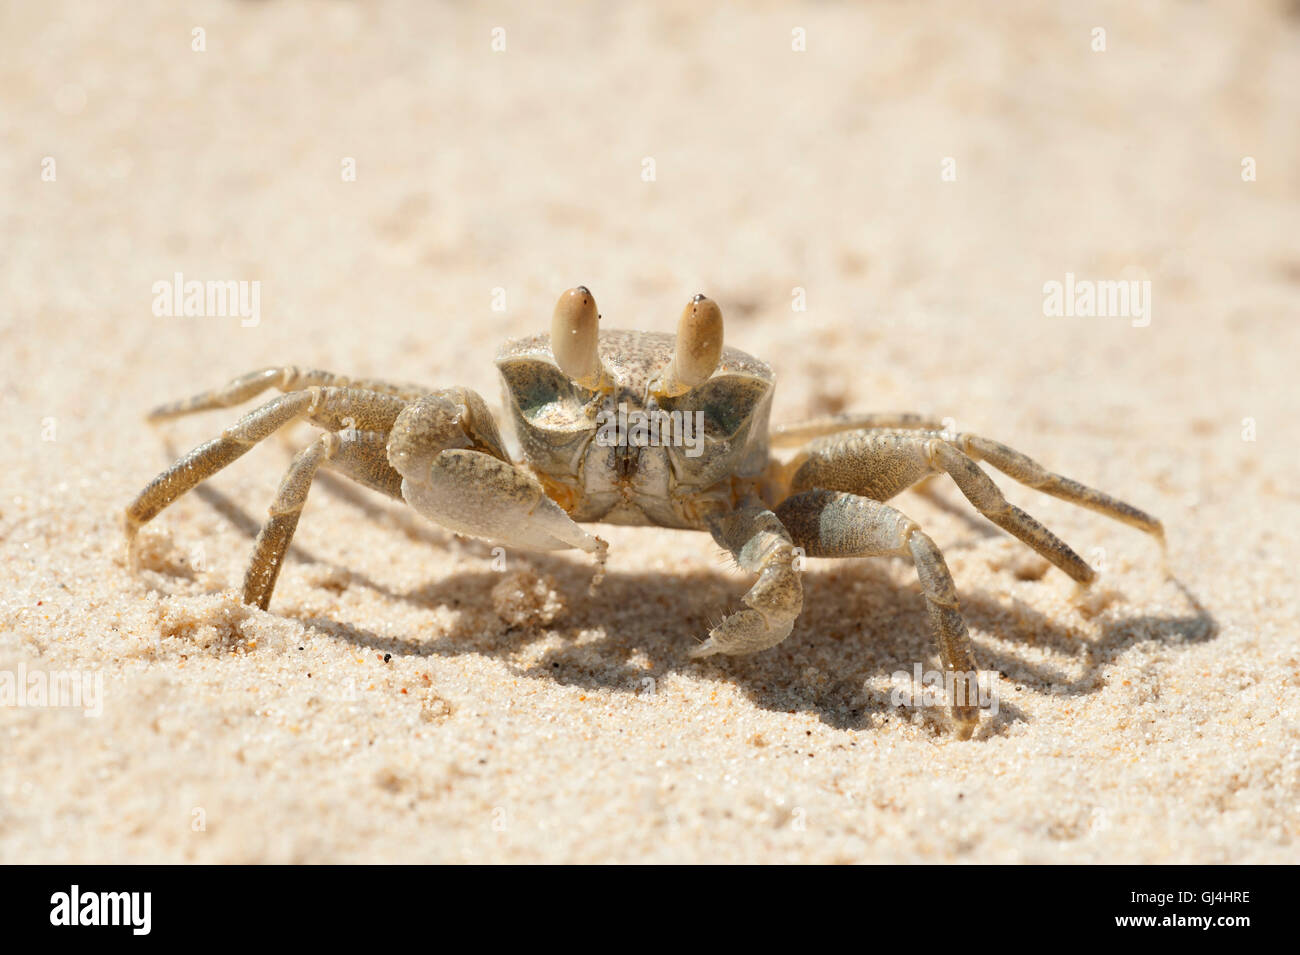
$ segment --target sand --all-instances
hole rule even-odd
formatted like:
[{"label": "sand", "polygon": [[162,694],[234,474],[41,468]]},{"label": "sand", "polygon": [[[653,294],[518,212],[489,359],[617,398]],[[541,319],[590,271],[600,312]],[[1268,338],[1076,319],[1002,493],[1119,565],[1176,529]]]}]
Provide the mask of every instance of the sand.
[{"label": "sand", "polygon": [[[0,860],[8,862],[472,862],[1296,862],[1300,830],[1300,652],[1296,645],[1300,311],[1300,18],[1288,3],[903,5],[583,6],[315,3],[85,4],[9,4],[0,16],[0,88],[0,347],[0,675],[72,673],[103,682],[97,708],[0,705]],[[804,613],[787,642],[754,658],[691,662],[686,653],[749,586],[705,534],[612,526],[608,580],[593,599],[581,555],[494,554],[338,478],[317,483],[269,613],[240,606],[237,593],[252,538],[304,427],[253,451],[144,529],[140,570],[127,565],[119,519],[127,503],[166,463],[235,420],[221,411],[150,428],[143,412],[260,366],[286,363],[474,389],[499,402],[492,356],[501,339],[545,330],[557,294],[585,282],[611,326],[670,331],[689,295],[706,290],[725,310],[729,343],[773,362],[778,422],[842,409],[932,411],[1161,516],[1169,532],[1168,577],[1148,536],[1000,478],[1004,491],[1103,570],[1090,597],[1072,603],[1073,583],[972,512],[950,482],[896,500],[944,549],[1000,709],[968,743],[947,732],[943,709],[893,705],[894,673],[937,662],[913,568],[901,559],[809,562]],[[258,317],[156,315],[154,284],[185,279],[261,282]],[[1150,281],[1146,316],[1045,315],[1045,282]]]}]

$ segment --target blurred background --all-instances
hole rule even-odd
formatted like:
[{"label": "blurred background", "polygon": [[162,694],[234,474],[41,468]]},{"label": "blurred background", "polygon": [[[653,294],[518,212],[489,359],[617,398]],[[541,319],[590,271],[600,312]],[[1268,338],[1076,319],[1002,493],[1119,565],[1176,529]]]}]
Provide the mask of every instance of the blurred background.
[{"label": "blurred background", "polygon": [[[544,328],[559,290],[586,282],[613,326],[670,329],[687,296],[704,289],[724,306],[731,344],[767,354],[782,375],[778,417],[849,406],[957,408],[982,417],[1032,414],[1038,395],[1007,392],[1005,364],[1027,369],[1061,426],[1165,414],[1168,405],[1230,390],[1243,407],[1267,395],[1267,341],[1291,332],[1300,267],[1296,230],[1300,13],[1288,3],[1001,4],[977,12],[962,4],[554,5],[310,2],[102,5],[98,3],[5,4],[2,133],[6,355],[16,369],[52,369],[5,392],[57,408],[69,378],[107,380],[129,362],[137,371],[117,397],[141,406],[248,365],[294,361],[478,388],[496,399],[491,353],[498,339]],[[1065,276],[1153,281],[1153,324],[1139,331],[1120,320],[1044,318],[1042,285]],[[261,324],[241,329],[219,320],[154,317],[151,285],[180,271],[189,278],[261,281]],[[1248,331],[1230,354],[1210,336],[1225,327]],[[1257,160],[1257,180],[1242,181],[1243,157]],[[41,180],[46,156],[57,163],[57,184]],[[805,289],[806,312],[792,311],[793,288]],[[1077,409],[1068,397],[1085,394],[1102,406]]]}]

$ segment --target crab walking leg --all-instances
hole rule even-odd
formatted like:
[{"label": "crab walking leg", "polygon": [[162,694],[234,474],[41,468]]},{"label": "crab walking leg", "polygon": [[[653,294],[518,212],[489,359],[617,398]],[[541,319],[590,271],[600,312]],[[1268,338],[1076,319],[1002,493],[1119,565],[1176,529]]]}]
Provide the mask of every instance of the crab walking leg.
[{"label": "crab walking leg", "polygon": [[944,667],[953,675],[955,688],[964,688],[964,693],[951,701],[951,714],[960,737],[968,739],[978,723],[978,701],[972,698],[978,668],[953,581],[940,550],[913,520],[889,505],[854,494],[816,489],[797,494],[781,503],[775,510],[794,542],[812,557],[864,557],[894,555],[909,556],[916,568],[931,625]]},{"label": "crab walking leg", "polygon": [[386,434],[346,430],[324,434],[295,456],[284,476],[269,509],[269,518],[259,533],[245,574],[242,601],[266,610],[316,473],[321,466],[336,470],[373,489],[392,494],[400,500],[400,477],[387,463],[385,455]]},{"label": "crab walking leg", "polygon": [[728,615],[690,655],[697,658],[718,654],[747,654],[773,647],[788,637],[802,608],[802,586],[790,535],[774,512],[760,506],[749,506],[721,517],[712,523],[711,529],[714,539],[731,553],[743,570],[760,575],[742,600],[749,608]]},{"label": "crab walking leg", "polygon": [[258,534],[243,582],[243,603],[267,609],[286,553],[294,534],[313,480],[320,465],[346,443],[354,441],[349,432],[333,432],[322,435],[294,457],[280,484],[269,510],[269,517]]},{"label": "crab walking leg", "polygon": [[375,392],[411,400],[429,391],[418,386],[392,383],[374,379],[354,379],[328,372],[311,369],[300,369],[294,366],[277,366],[256,370],[235,378],[224,386],[178,401],[156,407],[147,414],[147,420],[155,422],[202,411],[236,406],[273,387],[285,392],[299,391],[312,387],[328,386]]},{"label": "crab walking leg", "polygon": [[1082,585],[1095,579],[1095,572],[1068,545],[1024,511],[1007,501],[991,478],[976,463],[943,438],[934,434],[899,431],[864,431],[814,442],[792,480],[791,491],[796,493],[813,487],[859,494],[881,501],[886,501],[931,473],[947,473],[980,513],[1039,553]]},{"label": "crab walking leg", "polygon": [[931,430],[936,431],[943,427],[942,420],[933,416],[906,412],[894,413],[852,413],[829,415],[801,422],[776,426],[771,430],[770,441],[773,446],[790,446],[804,443],[813,439],[840,432],[870,429]]},{"label": "crab walking leg", "polygon": [[1042,492],[1092,510],[1151,534],[1164,543],[1163,526],[1159,520],[1132,506],[1105,493],[1086,486],[1069,478],[1049,471],[1027,456],[1001,443],[971,434],[962,433],[956,436],[954,443],[971,458],[985,461],[1017,481]]},{"label": "crab walking leg", "polygon": [[1080,584],[1090,584],[1095,578],[1095,571],[1066,544],[1029,514],[1007,501],[998,487],[976,462],[946,441],[936,439],[928,443],[927,450],[981,514],[1022,541],[1062,570]]},{"label": "crab walking leg", "polygon": [[128,539],[133,539],[139,527],[154,517],[177,498],[246,453],[252,447],[292,421],[303,418],[330,430],[350,428],[366,431],[388,431],[407,403],[394,396],[348,389],[315,387],[275,398],[244,416],[220,436],[197,447],[160,474],[141,491],[126,511],[126,528]]}]

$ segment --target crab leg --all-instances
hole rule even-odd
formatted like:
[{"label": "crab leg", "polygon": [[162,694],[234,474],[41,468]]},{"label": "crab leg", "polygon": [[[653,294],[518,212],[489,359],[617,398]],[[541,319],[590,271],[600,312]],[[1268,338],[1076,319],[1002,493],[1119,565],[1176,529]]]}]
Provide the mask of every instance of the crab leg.
[{"label": "crab leg", "polygon": [[[281,482],[269,510],[269,517],[259,533],[244,577],[242,603],[267,609],[285,556],[294,534],[314,478],[320,466],[337,457],[340,470],[353,476],[366,475],[374,479],[361,481],[381,490],[385,479],[382,470],[387,467],[384,451],[384,434],[346,430],[324,433],[295,456]],[[395,472],[388,468],[389,474],[395,477]]]},{"label": "crab leg", "polygon": [[273,387],[285,392],[299,391],[316,386],[327,386],[374,392],[398,396],[409,400],[426,393],[428,389],[413,385],[396,384],[375,379],[354,379],[329,372],[311,369],[300,369],[294,366],[274,366],[253,371],[234,379],[221,388],[213,389],[185,399],[156,407],[148,413],[147,420],[155,422],[202,411],[236,406]]},{"label": "crab leg", "polygon": [[927,443],[926,450],[949,476],[977,510],[992,522],[1018,538],[1082,585],[1094,581],[1095,571],[1064,542],[1026,512],[1007,501],[998,487],[976,462],[946,441],[936,439]]},{"label": "crab leg", "polygon": [[314,387],[277,397],[247,414],[218,437],[197,447],[160,474],[142,490],[126,511],[126,529],[129,539],[134,537],[139,527],[150,520],[181,495],[242,456],[256,444],[291,422],[303,418],[330,430],[355,429],[365,431],[388,431],[407,403],[394,396],[350,389]]},{"label": "crab leg", "polygon": [[815,441],[792,476],[791,492],[820,488],[859,494],[881,501],[888,500],[932,473],[947,473],[980,513],[1039,553],[1078,582],[1086,584],[1094,580],[1095,572],[1067,545],[1025,511],[1008,502],[988,475],[970,458],[944,438],[933,433],[898,431],[861,431]]},{"label": "crab leg", "polygon": [[912,519],[888,505],[860,495],[814,488],[792,496],[776,507],[776,514],[787,529],[791,539],[811,557],[863,557],[893,555],[910,556],[917,571],[932,628],[944,667],[959,678],[954,685],[965,687],[968,694],[964,700],[951,700],[951,713],[961,739],[970,737],[978,722],[978,706],[969,696],[977,665],[965,622],[960,612],[957,591],[940,550]]},{"label": "crab leg", "polygon": [[772,511],[760,506],[748,506],[717,519],[711,528],[715,540],[732,554],[742,569],[760,576],[742,600],[749,608],[728,615],[690,655],[697,658],[717,654],[747,654],[772,647],[787,638],[802,607],[802,587],[790,536]]},{"label": "crab leg", "polygon": [[895,413],[853,413],[829,415],[801,422],[777,426],[772,429],[770,439],[773,446],[790,446],[804,443],[815,438],[842,432],[871,429],[938,430],[943,427],[943,422],[934,416],[905,412]]},{"label": "crab leg", "polygon": [[1164,540],[1163,526],[1159,520],[1132,506],[1105,493],[1086,486],[1071,479],[1049,471],[1025,455],[1001,443],[975,435],[963,433],[956,436],[954,443],[971,458],[985,461],[1017,481],[1042,492],[1092,510],[1137,528]]}]

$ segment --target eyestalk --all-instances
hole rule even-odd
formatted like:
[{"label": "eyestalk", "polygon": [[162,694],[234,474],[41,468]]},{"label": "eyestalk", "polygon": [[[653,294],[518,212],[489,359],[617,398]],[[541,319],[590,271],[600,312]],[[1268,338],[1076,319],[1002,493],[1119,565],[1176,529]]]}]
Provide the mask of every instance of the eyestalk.
[{"label": "eyestalk", "polygon": [[584,285],[563,292],[555,306],[551,328],[551,348],[556,361],[562,371],[580,386],[594,390],[601,382],[603,371],[598,352],[599,313],[593,296]]},{"label": "eyestalk", "polygon": [[702,294],[697,294],[686,306],[679,320],[674,355],[671,363],[661,377],[658,390],[662,394],[670,396],[680,395],[707,381],[718,367],[722,355],[724,333],[722,313],[716,303]]}]

